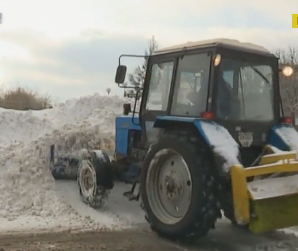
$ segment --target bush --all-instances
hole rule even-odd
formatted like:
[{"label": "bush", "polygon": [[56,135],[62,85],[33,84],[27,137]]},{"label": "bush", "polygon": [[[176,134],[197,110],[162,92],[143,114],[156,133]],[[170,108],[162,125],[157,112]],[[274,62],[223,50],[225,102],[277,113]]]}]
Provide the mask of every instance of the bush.
[{"label": "bush", "polygon": [[0,96],[0,107],[7,109],[22,110],[41,110],[49,108],[53,108],[52,107],[50,103],[51,99],[50,98],[47,94],[43,96],[39,94],[36,92],[29,90],[24,89],[26,88],[17,87],[17,88],[4,91],[3,92]]}]

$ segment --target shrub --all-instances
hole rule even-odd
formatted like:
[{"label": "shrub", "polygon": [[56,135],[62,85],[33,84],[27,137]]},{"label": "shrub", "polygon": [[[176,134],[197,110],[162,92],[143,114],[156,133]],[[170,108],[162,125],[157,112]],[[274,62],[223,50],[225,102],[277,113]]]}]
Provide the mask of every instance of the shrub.
[{"label": "shrub", "polygon": [[44,95],[41,95],[36,92],[20,87],[16,87],[16,88],[4,91],[3,92],[1,96],[0,94],[0,107],[7,109],[22,110],[41,110],[49,108],[52,108],[51,103],[50,105],[51,100],[50,96],[48,94]]}]

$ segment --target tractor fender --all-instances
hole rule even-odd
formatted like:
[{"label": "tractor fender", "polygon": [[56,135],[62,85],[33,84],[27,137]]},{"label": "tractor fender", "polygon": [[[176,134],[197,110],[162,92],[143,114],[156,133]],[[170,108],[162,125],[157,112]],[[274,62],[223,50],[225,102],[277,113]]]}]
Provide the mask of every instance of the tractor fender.
[{"label": "tractor fender", "polygon": [[233,165],[241,165],[239,161],[240,152],[239,151],[239,145],[230,134],[227,129],[213,121],[190,117],[163,116],[157,116],[153,126],[154,127],[166,129],[175,126],[182,130],[188,130],[189,126],[193,126],[204,141],[210,148],[213,152],[215,158],[215,162],[216,166],[220,168],[223,173],[229,173],[230,169]]},{"label": "tractor fender", "polygon": [[272,127],[271,126],[267,140],[267,144],[268,144],[277,148],[280,150],[285,151],[289,151],[293,150],[298,151],[298,133],[297,131],[292,125],[288,124],[279,124]]}]

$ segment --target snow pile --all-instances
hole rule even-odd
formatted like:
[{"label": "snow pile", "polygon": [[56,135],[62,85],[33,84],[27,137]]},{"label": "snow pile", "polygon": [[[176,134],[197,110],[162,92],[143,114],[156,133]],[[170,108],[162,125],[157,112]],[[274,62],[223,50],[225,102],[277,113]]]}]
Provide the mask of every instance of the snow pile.
[{"label": "snow pile", "polygon": [[49,131],[53,128],[53,123],[49,119],[45,118],[40,118],[34,115],[32,111],[20,111],[6,110],[0,107],[0,128],[1,134],[0,138],[1,146],[9,145],[14,142],[25,142],[33,138],[37,138],[43,135],[44,132],[48,130]]},{"label": "snow pile", "polygon": [[[116,97],[110,98],[96,94],[94,95],[68,101],[49,110],[24,112],[0,109],[0,128],[2,129],[0,151],[0,187],[1,191],[0,198],[0,230],[5,227],[5,222],[10,221],[20,222],[20,219],[27,219],[27,224],[33,216],[48,220],[45,225],[51,226],[59,223],[60,226],[99,227],[103,227],[77,214],[62,197],[57,194],[55,182],[52,177],[47,165],[49,161],[49,146],[54,143],[61,144],[65,151],[71,153],[83,147],[102,149],[113,149],[115,116],[122,113],[123,99]],[[118,224],[116,220],[105,218],[105,224]]]},{"label": "snow pile", "polygon": [[1,164],[3,168],[1,171],[0,186],[1,191],[0,200],[1,207],[0,212],[1,216],[10,220],[18,219],[19,216],[30,216],[53,217],[57,217],[69,214],[72,219],[76,220],[78,217],[67,204],[63,203],[62,199],[56,195],[55,188],[55,184],[49,172],[45,167],[43,160],[38,158],[38,153],[36,148],[30,148],[34,145],[29,145],[19,144],[21,145],[8,147],[1,153]]}]

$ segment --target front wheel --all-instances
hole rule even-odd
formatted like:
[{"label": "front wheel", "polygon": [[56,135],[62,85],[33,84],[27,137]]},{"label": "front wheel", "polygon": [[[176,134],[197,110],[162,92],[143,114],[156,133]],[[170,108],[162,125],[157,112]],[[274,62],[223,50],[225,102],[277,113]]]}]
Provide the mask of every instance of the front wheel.
[{"label": "front wheel", "polygon": [[152,230],[165,237],[173,239],[184,239],[190,237],[198,237],[206,235],[211,228],[213,228],[216,221],[220,214],[220,207],[216,195],[215,178],[213,165],[210,160],[210,154],[206,145],[199,139],[195,136],[177,132],[172,132],[164,135],[150,150],[144,160],[142,168],[140,189],[143,206],[147,219],[151,225]]}]

